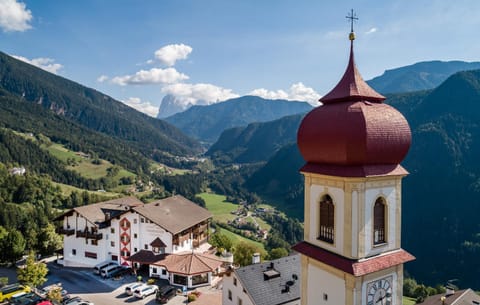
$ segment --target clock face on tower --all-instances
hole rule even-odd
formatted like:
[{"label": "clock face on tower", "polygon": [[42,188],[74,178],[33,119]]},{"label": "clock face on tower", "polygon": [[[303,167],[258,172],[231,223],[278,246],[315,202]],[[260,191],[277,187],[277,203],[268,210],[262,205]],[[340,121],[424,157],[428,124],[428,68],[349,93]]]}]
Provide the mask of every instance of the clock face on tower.
[{"label": "clock face on tower", "polygon": [[369,283],[367,285],[366,298],[367,302],[366,305],[393,305],[392,286],[393,276],[389,276]]}]

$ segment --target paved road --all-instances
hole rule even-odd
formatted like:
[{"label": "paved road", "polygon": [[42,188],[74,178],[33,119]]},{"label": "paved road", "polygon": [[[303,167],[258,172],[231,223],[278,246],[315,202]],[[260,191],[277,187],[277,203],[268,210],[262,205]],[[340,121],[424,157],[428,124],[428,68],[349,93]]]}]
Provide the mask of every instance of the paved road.
[{"label": "paved road", "polygon": [[[71,296],[78,296],[97,305],[152,305],[157,304],[154,295],[149,296],[144,299],[138,299],[132,296],[125,295],[124,290],[126,285],[135,281],[134,276],[128,276],[120,280],[104,279],[98,276],[94,275],[91,268],[72,268],[60,266],[53,262],[47,263],[49,269],[48,280],[44,286],[61,282],[64,288],[68,291]],[[208,305],[221,304],[221,290],[216,290],[209,287],[199,288],[200,291],[204,291],[212,296],[204,298]],[[16,273],[14,269],[8,269],[0,268],[0,276],[8,276],[10,283],[16,282]],[[168,302],[168,305],[184,305],[186,302],[186,296],[176,296]],[[202,295],[199,300],[202,300]],[[213,297],[215,301],[210,298]]]}]

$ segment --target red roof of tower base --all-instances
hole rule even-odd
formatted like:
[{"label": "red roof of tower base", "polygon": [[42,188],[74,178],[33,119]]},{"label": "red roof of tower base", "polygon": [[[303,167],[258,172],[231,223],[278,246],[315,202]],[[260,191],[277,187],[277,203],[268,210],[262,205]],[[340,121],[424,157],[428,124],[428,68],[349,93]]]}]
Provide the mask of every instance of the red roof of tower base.
[{"label": "red roof of tower base", "polygon": [[360,276],[382,270],[414,260],[414,256],[402,249],[397,250],[369,258],[360,260],[350,259],[343,257],[339,255],[318,247],[306,242],[300,242],[300,243],[292,247],[292,249],[304,255],[340,270],[355,276]]}]

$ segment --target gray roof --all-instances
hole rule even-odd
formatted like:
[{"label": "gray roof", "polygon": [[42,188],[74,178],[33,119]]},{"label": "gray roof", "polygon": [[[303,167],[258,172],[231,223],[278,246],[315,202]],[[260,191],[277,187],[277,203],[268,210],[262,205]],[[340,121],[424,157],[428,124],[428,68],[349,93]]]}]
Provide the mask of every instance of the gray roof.
[{"label": "gray roof", "polygon": [[[435,295],[427,297],[424,302],[418,304],[429,305],[471,305],[480,303],[480,296],[475,293],[472,289],[464,289],[466,290],[455,291],[455,293],[450,295],[440,294]],[[442,303],[441,297],[445,295],[445,301],[446,302]]]},{"label": "gray roof", "polygon": [[300,254],[296,254],[260,264],[255,264],[240,268],[235,271],[235,276],[237,277],[255,305],[272,305],[281,304],[293,301],[300,298],[301,290],[300,286],[301,280]]},{"label": "gray roof", "polygon": [[161,227],[175,235],[195,225],[212,217],[212,213],[180,195],[176,195],[171,197],[170,197],[147,204],[133,208],[133,210],[142,215]]}]

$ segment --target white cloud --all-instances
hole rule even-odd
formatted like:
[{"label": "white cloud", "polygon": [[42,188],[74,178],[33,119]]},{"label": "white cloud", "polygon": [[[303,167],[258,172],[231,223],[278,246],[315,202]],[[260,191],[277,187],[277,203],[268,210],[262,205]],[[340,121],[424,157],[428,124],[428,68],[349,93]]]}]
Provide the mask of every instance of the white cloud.
[{"label": "white cloud", "polygon": [[109,77],[105,75],[102,75],[97,78],[97,82],[103,83],[104,82],[108,80],[109,78]]},{"label": "white cloud", "polygon": [[177,60],[186,59],[192,51],[192,47],[184,44],[173,44],[162,47],[155,52],[155,57],[164,64],[168,66],[173,66]]},{"label": "white cloud", "polygon": [[22,56],[12,55],[12,57],[30,64],[47,71],[56,74],[58,74],[58,70],[60,70],[64,66],[58,63],[54,63],[55,61],[54,59],[48,58],[35,58],[31,60],[28,59]]},{"label": "white cloud", "polygon": [[162,87],[162,93],[174,95],[177,99],[186,105],[189,104],[196,104],[200,100],[208,104],[212,104],[221,101],[237,97],[239,97],[239,95],[232,92],[232,90],[223,88],[210,84],[198,83],[200,84],[193,84],[177,83]]},{"label": "white cloud", "polygon": [[133,75],[118,76],[113,78],[111,82],[122,86],[134,84],[140,84],[138,85],[149,84],[169,84],[188,79],[189,77],[183,73],[179,73],[176,69],[172,68],[163,69],[157,68],[153,68],[149,70],[141,70]]},{"label": "white cloud", "polygon": [[375,27],[373,27],[366,32],[364,33],[368,35],[369,34],[371,34],[377,32],[377,28]]},{"label": "white cloud", "polygon": [[256,89],[250,92],[249,95],[259,96],[266,99],[288,99],[288,93],[283,90],[279,90],[275,91],[269,90],[262,88],[258,88],[260,89]]},{"label": "white cloud", "polygon": [[308,102],[313,105],[319,105],[318,100],[321,96],[311,87],[307,87],[301,82],[297,82],[299,83],[292,84],[288,92],[281,90],[273,91],[262,88],[256,89],[250,92],[249,95],[253,95],[268,99],[282,99],[289,100],[304,101]]},{"label": "white cloud", "polygon": [[0,0],[0,26],[3,30],[5,32],[21,31],[22,32],[27,30],[31,28],[31,25],[28,23],[31,21],[32,17],[31,11],[27,9],[25,4],[21,2],[17,2],[16,0]]},{"label": "white cloud", "polygon": [[159,108],[158,106],[153,105],[149,102],[148,101],[142,102],[140,98],[134,97],[130,97],[130,98],[126,100],[122,100],[123,103],[133,108],[150,116],[155,117],[157,116]]}]

